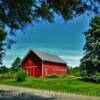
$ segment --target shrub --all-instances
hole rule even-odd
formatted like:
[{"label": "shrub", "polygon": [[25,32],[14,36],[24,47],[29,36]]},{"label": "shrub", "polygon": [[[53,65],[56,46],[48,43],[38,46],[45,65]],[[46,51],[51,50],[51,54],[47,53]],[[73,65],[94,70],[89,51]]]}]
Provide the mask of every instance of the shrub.
[{"label": "shrub", "polygon": [[9,68],[8,68],[5,66],[0,66],[0,72],[1,74],[5,74],[9,72]]},{"label": "shrub", "polygon": [[22,70],[16,73],[16,80],[17,82],[21,82],[26,80],[27,74],[24,70]]},{"label": "shrub", "polygon": [[76,68],[69,67],[69,75],[71,75],[79,77],[81,76],[80,67],[74,67]]},{"label": "shrub", "polygon": [[100,81],[100,73],[96,72],[97,73],[93,76],[93,80],[97,83],[99,83]]},{"label": "shrub", "polygon": [[59,78],[59,76],[55,75],[48,75],[50,76],[45,76],[45,78]]}]

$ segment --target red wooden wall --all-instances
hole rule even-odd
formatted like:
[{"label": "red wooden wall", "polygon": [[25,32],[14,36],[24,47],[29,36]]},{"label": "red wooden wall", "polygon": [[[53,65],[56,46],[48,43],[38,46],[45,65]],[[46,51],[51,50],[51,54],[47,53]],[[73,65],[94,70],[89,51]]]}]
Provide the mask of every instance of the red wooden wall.
[{"label": "red wooden wall", "polygon": [[43,76],[56,75],[62,76],[63,75],[67,74],[67,71],[66,64],[61,64],[50,62],[44,62],[43,65]]},{"label": "red wooden wall", "polygon": [[42,64],[41,62],[43,62],[36,56],[30,53],[27,57],[27,59],[26,57],[22,64],[22,69],[26,70],[26,71],[28,75],[28,76],[33,77],[41,77],[42,75],[42,66],[41,68]]}]

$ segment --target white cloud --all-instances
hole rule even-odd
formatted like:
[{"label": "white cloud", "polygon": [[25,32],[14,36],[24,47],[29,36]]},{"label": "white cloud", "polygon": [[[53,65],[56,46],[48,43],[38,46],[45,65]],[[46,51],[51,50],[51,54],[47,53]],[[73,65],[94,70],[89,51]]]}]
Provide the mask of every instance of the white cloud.
[{"label": "white cloud", "polygon": [[80,60],[82,57],[82,55],[80,56],[77,55],[77,56],[72,55],[74,56],[70,55],[72,56],[68,55],[65,55],[67,56],[59,56],[66,62],[67,62],[68,65],[74,67],[81,65],[80,64]]}]

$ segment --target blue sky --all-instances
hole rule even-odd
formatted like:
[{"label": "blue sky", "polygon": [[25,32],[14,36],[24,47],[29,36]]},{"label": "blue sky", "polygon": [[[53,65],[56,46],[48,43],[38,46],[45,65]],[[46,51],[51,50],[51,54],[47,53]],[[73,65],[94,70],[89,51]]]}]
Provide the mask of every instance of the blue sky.
[{"label": "blue sky", "polygon": [[25,56],[29,49],[45,51],[46,52],[58,55],[60,57],[67,62],[69,66],[73,66],[74,67],[79,65],[80,63],[80,59],[82,58],[83,54],[83,47],[85,43],[84,35],[81,34],[86,31],[89,27],[90,17],[86,15],[82,15],[82,16],[75,18],[72,20],[65,22],[62,18],[57,16],[55,19],[54,23],[49,23],[45,22],[41,23],[34,23],[34,26],[29,25],[25,30],[24,28],[25,33],[23,33],[20,31],[17,32],[17,35],[15,39],[16,41],[16,45],[15,43],[9,51],[8,49],[4,58],[4,65],[8,66],[9,67],[16,58],[17,57],[23,58]]}]

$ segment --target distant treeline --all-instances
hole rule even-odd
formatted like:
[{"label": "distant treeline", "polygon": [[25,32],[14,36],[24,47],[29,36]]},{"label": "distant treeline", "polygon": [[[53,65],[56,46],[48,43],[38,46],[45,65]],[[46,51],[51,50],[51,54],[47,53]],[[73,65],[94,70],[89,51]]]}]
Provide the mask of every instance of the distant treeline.
[{"label": "distant treeline", "polygon": [[69,75],[77,76],[80,77],[81,76],[80,67],[76,67],[72,68],[74,67],[69,67],[68,70]]}]

